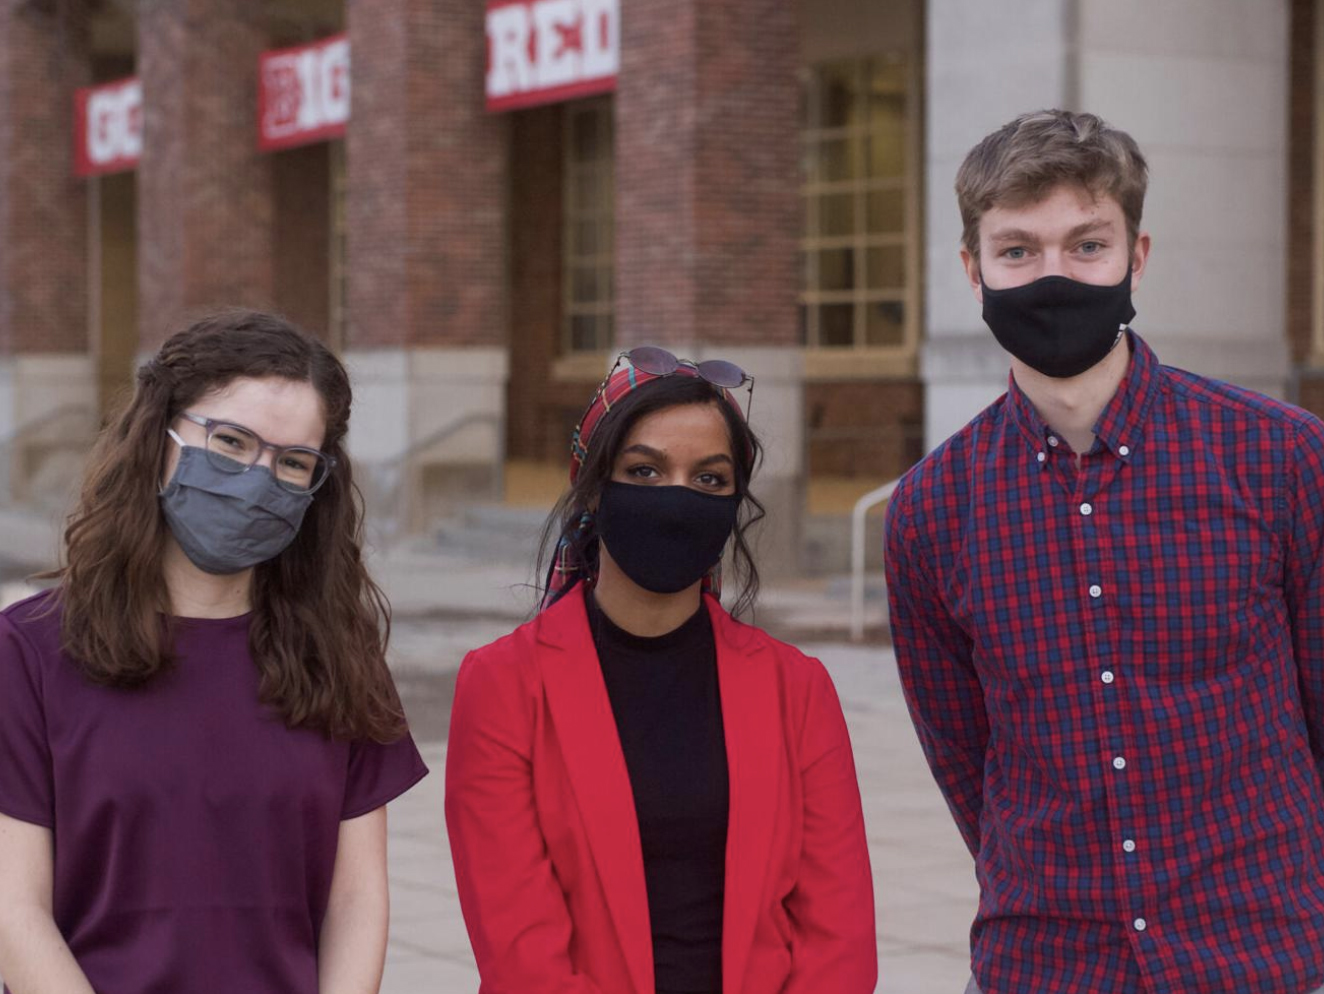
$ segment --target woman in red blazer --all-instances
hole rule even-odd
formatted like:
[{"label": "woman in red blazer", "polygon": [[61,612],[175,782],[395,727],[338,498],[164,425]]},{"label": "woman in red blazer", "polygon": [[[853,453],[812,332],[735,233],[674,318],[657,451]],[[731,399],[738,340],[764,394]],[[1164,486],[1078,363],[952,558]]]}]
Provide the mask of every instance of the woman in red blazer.
[{"label": "woman in red blazer", "polygon": [[467,656],[458,675],[447,756],[446,813],[461,904],[482,979],[479,994],[870,994],[878,976],[872,886],[858,787],[847,730],[833,684],[820,663],[727,614],[717,598],[717,567],[727,542],[746,582],[737,607],[749,606],[758,585],[744,532],[763,512],[747,489],[760,449],[731,390],[753,380],[729,362],[680,362],[661,349],[639,348],[618,359],[573,435],[571,488],[552,517],[560,535],[542,612],[510,635]]}]

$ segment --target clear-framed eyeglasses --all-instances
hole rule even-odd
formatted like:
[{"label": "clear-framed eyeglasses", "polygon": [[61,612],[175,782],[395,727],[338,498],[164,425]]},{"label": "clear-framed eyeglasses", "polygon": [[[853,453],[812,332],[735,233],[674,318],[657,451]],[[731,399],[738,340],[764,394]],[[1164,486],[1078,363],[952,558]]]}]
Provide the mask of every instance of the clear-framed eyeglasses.
[{"label": "clear-framed eyeglasses", "polygon": [[294,494],[311,494],[326,482],[335,463],[335,459],[314,448],[301,446],[279,446],[264,440],[255,432],[241,425],[217,420],[184,411],[181,417],[205,428],[207,433],[205,447],[209,463],[218,470],[230,473],[244,473],[256,465],[263,452],[269,449],[273,452],[272,473],[279,485]]}]

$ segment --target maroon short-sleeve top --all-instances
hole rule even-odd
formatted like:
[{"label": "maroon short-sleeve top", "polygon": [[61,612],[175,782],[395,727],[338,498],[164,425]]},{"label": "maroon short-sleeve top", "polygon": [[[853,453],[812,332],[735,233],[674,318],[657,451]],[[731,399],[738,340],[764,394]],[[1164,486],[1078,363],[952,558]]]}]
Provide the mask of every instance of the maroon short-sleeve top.
[{"label": "maroon short-sleeve top", "polygon": [[47,592],[0,613],[0,813],[52,829],[55,849],[54,914],[57,924],[97,994],[188,994],[227,991],[317,994],[317,939],[328,900],[341,821],[368,813],[407,790],[428,772],[410,736],[389,745],[340,742],[308,730],[292,730],[258,700],[258,672],[248,647],[249,615],[225,619],[173,619],[176,667],[139,690],[110,689],[89,682],[60,647],[60,617]]}]

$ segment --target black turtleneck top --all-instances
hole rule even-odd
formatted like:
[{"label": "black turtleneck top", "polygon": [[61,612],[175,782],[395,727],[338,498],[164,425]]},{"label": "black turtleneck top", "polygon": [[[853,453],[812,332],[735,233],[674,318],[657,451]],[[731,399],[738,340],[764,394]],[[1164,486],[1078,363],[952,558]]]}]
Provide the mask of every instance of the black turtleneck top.
[{"label": "black turtleneck top", "polygon": [[720,994],[722,925],[729,798],[729,782],[712,625],[706,604],[676,630],[658,637],[639,637],[622,630],[605,616],[590,593],[586,598],[589,620],[630,779],[642,846],[658,994]]}]

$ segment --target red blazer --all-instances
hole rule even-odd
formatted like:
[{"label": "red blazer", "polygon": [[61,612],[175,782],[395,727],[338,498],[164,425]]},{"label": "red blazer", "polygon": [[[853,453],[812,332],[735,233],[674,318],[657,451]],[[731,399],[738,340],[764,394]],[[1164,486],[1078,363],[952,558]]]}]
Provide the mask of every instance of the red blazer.
[{"label": "red blazer", "polygon": [[[628,774],[589,627],[581,586],[510,635],[466,656],[458,676],[448,742],[445,808],[461,905],[481,976],[480,994],[655,994],[651,936],[640,839]],[[871,994],[877,971],[872,882],[859,793],[848,734],[834,687],[821,664],[761,631],[733,620],[713,598],[705,598],[713,623],[730,784],[722,954],[723,994]]]}]

